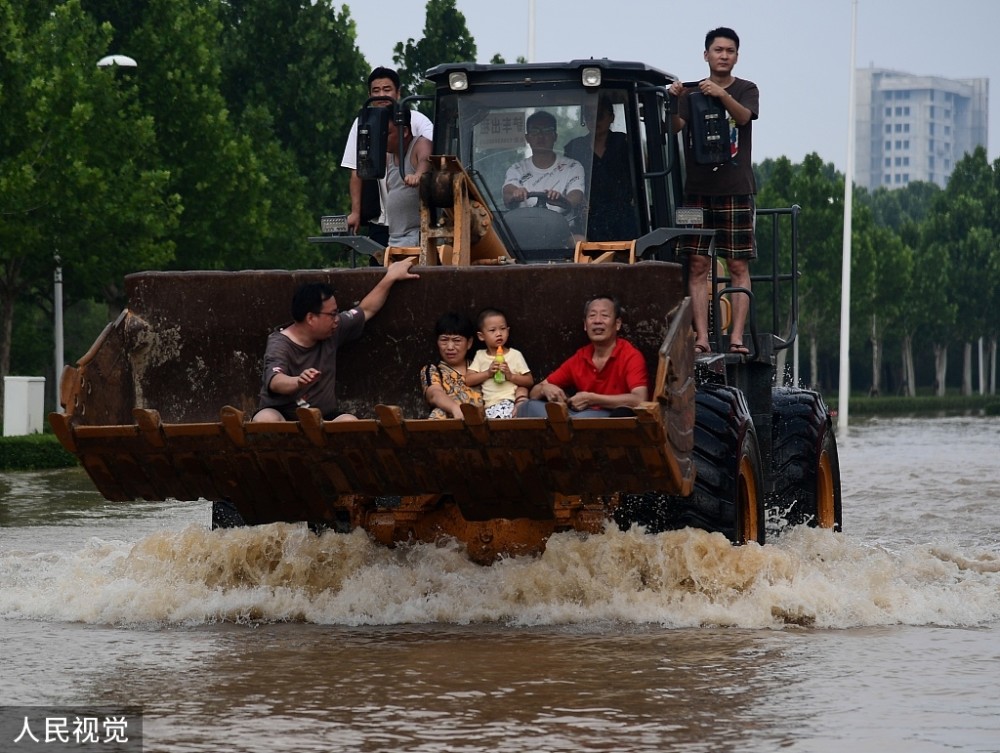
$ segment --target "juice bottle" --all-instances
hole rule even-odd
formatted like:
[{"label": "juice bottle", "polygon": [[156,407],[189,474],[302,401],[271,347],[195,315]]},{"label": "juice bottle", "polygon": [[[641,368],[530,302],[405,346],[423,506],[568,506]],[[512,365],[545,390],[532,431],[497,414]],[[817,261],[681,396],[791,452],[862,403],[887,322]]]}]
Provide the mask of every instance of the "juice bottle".
[{"label": "juice bottle", "polygon": [[[497,364],[501,364],[504,363],[504,358],[502,346],[497,345],[497,352],[494,359]],[[505,380],[505,376],[502,370],[499,370],[494,373],[493,378],[496,383],[503,383]]]}]

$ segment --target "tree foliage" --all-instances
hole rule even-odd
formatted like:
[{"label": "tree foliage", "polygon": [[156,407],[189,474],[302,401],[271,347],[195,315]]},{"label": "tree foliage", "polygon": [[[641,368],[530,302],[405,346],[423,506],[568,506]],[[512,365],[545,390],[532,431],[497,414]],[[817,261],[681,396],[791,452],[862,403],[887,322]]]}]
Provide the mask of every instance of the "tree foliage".
[{"label": "tree foliage", "polygon": [[168,187],[170,174],[159,165],[152,121],[138,106],[131,81],[95,64],[107,52],[111,29],[95,23],[76,0],[60,3],[17,3],[0,0],[0,108],[5,114],[0,120],[0,351],[0,375],[8,373],[14,309],[19,300],[48,296],[57,256],[66,274],[67,297],[107,298],[124,272],[145,266],[158,267],[172,260],[174,249],[167,235],[176,225],[178,206]]},{"label": "tree foliage", "polygon": [[397,65],[404,91],[408,94],[430,94],[429,82],[425,82],[423,74],[433,66],[444,63],[461,62],[475,62],[477,51],[475,42],[467,28],[464,14],[456,9],[456,0],[428,0],[426,7],[426,20],[422,39],[415,41],[412,37],[405,43],[397,43],[394,49],[393,61]]},{"label": "tree foliage", "polygon": [[344,208],[348,172],[339,168],[346,134],[361,103],[366,96],[366,77],[370,69],[355,47],[355,23],[344,9],[339,10],[328,0],[230,0],[222,5],[222,92],[229,106],[251,135],[265,143],[271,137],[292,158],[295,169],[304,178],[308,209],[313,217]]},{"label": "tree foliage", "polygon": [[[357,48],[355,23],[346,6],[323,0],[0,0],[0,307],[0,377],[10,371],[12,342],[18,349],[17,366],[36,373],[52,366],[52,342],[37,333],[52,317],[55,255],[62,267],[67,308],[81,302],[80,325],[121,304],[124,274],[149,269],[235,269],[327,266],[319,245],[307,243],[319,215],[348,207],[347,171],[339,167],[348,129],[363,100],[369,64]],[[946,190],[928,183],[853,195],[851,349],[859,363],[867,347],[896,351],[911,341],[918,354],[947,353],[947,344],[997,338],[1000,321],[1000,161],[990,164],[981,148],[959,161]],[[844,176],[814,153],[794,165],[786,157],[757,164],[760,207],[800,205],[800,334],[816,345],[824,374],[835,375],[839,346]],[[427,0],[423,36],[395,44],[393,58],[408,94],[424,92],[423,72],[440,63],[476,61],[476,46],[456,0]],[[774,248],[785,263],[789,243],[760,222],[761,266]],[[96,61],[113,52],[136,58],[136,69],[97,67]]]}]

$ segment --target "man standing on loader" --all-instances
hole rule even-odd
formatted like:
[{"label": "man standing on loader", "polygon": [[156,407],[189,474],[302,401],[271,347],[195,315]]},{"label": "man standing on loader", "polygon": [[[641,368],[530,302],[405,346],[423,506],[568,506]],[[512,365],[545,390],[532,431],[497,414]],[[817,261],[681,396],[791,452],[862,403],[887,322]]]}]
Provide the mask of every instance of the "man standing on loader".
[{"label": "man standing on loader", "polygon": [[[697,93],[718,101],[728,118],[729,148],[717,162],[710,163],[698,153],[693,134],[691,94],[679,80],[669,86],[670,94],[679,98],[678,114],[674,116],[674,126],[679,130],[688,127],[684,140],[686,163],[685,206],[703,209],[703,228],[715,230],[715,246],[718,254],[727,260],[731,286],[750,290],[749,261],[757,257],[755,238],[756,186],[751,161],[752,121],[758,119],[759,93],[755,83],[734,77],[732,71],[738,60],[739,38],[735,31],[725,26],[706,33],[704,57],[711,75],[697,83]],[[684,236],[678,250],[689,257],[689,285],[696,336],[696,353],[707,353],[711,349],[708,330],[708,281],[712,260],[708,255],[710,238],[703,236]],[[732,297],[733,316],[729,342],[730,353],[748,354],[743,339],[749,304],[748,296],[736,293]]]},{"label": "man standing on loader", "polygon": [[[347,220],[351,233],[357,234],[363,221],[368,224],[370,238],[385,247],[389,241],[389,222],[385,205],[387,191],[384,180],[372,181],[362,181],[357,172],[357,139],[359,123],[357,117],[352,124],[340,166],[351,169],[350,190],[351,210]],[[401,96],[401,85],[399,75],[395,70],[380,66],[372,70],[368,77],[369,97],[386,97],[371,104],[375,106],[387,106],[392,104],[389,100],[399,100]],[[433,125],[427,117],[418,111],[411,113],[410,128],[414,138],[424,137],[429,141],[433,141]]]}]

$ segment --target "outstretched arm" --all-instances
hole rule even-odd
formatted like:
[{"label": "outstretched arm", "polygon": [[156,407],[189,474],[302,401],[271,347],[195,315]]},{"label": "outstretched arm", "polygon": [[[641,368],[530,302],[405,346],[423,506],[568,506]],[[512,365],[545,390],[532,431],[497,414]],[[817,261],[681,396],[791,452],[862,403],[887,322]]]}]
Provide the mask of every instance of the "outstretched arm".
[{"label": "outstretched arm", "polygon": [[417,261],[413,256],[393,263],[388,267],[384,276],[360,303],[359,307],[364,314],[366,322],[378,313],[384,305],[387,299],[389,291],[396,281],[407,279],[418,279],[419,275],[412,273],[409,268]]}]

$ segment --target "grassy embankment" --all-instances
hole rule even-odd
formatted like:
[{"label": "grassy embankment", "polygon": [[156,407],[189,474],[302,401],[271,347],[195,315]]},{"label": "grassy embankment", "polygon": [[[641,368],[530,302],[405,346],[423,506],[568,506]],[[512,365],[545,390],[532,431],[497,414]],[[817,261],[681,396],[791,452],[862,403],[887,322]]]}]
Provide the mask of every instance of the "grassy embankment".
[{"label": "grassy embankment", "polygon": [[[890,416],[909,415],[930,417],[945,414],[980,413],[987,415],[1000,415],[1000,396],[964,396],[956,394],[950,394],[940,397],[930,395],[911,397],[888,396],[884,397],[851,396],[849,404],[850,416]],[[837,411],[838,400],[837,395],[823,395],[831,411]]]},{"label": "grassy embankment", "polygon": [[61,468],[77,465],[77,458],[65,450],[52,433],[22,436],[0,437],[0,471],[19,471]]}]

